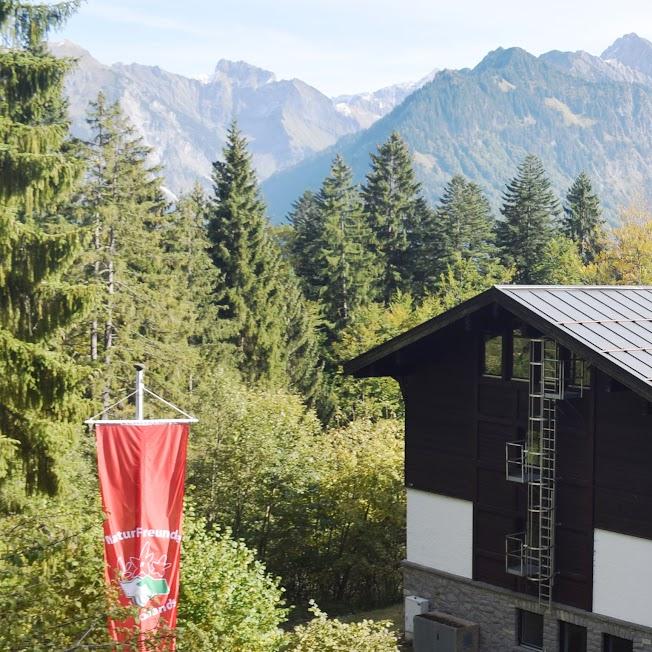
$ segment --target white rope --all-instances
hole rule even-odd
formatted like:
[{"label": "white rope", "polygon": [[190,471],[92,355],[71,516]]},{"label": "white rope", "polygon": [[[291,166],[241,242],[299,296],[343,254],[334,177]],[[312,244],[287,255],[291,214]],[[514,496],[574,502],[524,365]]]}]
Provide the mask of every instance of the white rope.
[{"label": "white rope", "polygon": [[96,420],[100,417],[104,415],[111,410],[130,398],[136,394],[136,389],[134,391],[119,400],[101,411],[95,415],[91,417],[86,421],[87,423],[92,422]]},{"label": "white rope", "polygon": [[196,420],[196,418],[188,413],[184,411],[177,406],[170,402],[164,399],[152,391],[147,388],[148,387],[143,386],[143,390],[147,393],[153,397],[157,399],[167,406],[173,409],[179,413],[192,420]]}]

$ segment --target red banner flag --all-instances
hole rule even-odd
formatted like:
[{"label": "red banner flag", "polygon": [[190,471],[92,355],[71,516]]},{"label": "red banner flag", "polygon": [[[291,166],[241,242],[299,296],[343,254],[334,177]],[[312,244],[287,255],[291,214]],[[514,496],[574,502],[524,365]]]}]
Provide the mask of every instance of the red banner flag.
[{"label": "red banner flag", "polygon": [[[169,629],[176,625],[184,486],[188,424],[155,422],[151,424],[124,424],[97,423],[96,428],[98,467],[103,507],[106,517],[104,522],[105,576],[107,582],[118,584],[121,605],[138,607],[138,617],[124,622],[109,621],[109,632],[115,641],[124,641],[136,631],[143,636],[156,630],[163,620]],[[158,649],[174,649],[174,640],[167,639]]]}]

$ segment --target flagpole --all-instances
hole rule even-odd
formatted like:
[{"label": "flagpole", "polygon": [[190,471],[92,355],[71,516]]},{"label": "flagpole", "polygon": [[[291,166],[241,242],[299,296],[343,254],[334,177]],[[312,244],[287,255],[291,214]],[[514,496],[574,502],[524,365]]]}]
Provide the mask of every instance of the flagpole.
[{"label": "flagpole", "polygon": [[136,370],[135,400],[136,420],[141,421],[143,420],[143,392],[144,386],[143,379],[145,366],[142,363],[138,363],[134,365]]}]

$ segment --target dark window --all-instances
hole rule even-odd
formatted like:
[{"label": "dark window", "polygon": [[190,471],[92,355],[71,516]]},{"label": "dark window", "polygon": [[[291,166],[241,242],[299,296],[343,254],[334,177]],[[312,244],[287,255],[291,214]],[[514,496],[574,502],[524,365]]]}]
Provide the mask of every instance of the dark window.
[{"label": "dark window", "polygon": [[587,631],[585,627],[580,626],[570,623],[560,621],[560,652],[586,652],[587,648]]},{"label": "dark window", "polygon": [[603,638],[603,652],[633,652],[633,641],[604,633]]},{"label": "dark window", "polygon": [[543,650],[543,615],[523,610],[518,610],[518,640],[519,644],[525,646],[538,650]]},{"label": "dark window", "polygon": [[572,352],[569,363],[569,373],[568,384],[571,386],[589,388],[590,386],[590,365],[584,360]]},{"label": "dark window", "polygon": [[518,329],[513,332],[512,351],[512,378],[519,380],[529,380],[530,364],[530,339],[524,336],[522,332]]},{"label": "dark window", "polygon": [[502,377],[503,373],[502,356],[503,347],[502,336],[485,335],[483,345],[483,375]]}]

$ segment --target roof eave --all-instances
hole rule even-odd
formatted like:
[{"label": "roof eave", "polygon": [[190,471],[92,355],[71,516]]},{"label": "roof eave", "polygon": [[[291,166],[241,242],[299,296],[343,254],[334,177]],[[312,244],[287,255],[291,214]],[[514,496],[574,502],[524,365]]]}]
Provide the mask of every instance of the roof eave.
[{"label": "roof eave", "polygon": [[472,298],[389,340],[350,360],[343,363],[344,373],[348,375],[363,376],[362,370],[383,360],[398,351],[440,330],[450,324],[497,300],[503,294],[493,287]]}]

